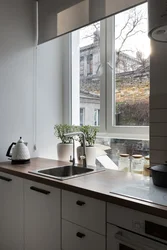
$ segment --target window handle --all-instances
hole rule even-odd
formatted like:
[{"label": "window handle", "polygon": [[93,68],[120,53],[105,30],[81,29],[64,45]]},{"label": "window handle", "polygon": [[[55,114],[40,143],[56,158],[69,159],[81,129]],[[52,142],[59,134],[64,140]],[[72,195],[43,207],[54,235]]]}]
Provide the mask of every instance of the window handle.
[{"label": "window handle", "polygon": [[3,177],[5,176],[0,176],[0,179],[7,182],[11,182],[13,180],[11,178]]},{"label": "window handle", "polygon": [[112,62],[107,62],[107,64],[111,70],[114,70],[114,68],[111,63]]},{"label": "window handle", "polygon": [[84,206],[85,204],[85,202],[81,201],[78,200],[76,203],[78,206]]},{"label": "window handle", "polygon": [[50,191],[45,190],[32,186],[31,185],[30,189],[37,192],[47,195],[50,194]]},{"label": "window handle", "polygon": [[79,232],[75,235],[80,238],[84,238],[85,236],[86,235],[81,233]]}]

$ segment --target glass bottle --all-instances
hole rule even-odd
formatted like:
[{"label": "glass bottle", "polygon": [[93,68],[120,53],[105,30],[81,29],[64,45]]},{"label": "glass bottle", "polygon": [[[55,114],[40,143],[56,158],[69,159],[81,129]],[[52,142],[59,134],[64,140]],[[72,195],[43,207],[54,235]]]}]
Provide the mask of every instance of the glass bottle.
[{"label": "glass bottle", "polygon": [[144,166],[143,156],[141,155],[132,155],[132,162],[131,169],[132,173],[141,174],[143,174],[143,170]]},{"label": "glass bottle", "polygon": [[144,168],[143,175],[146,176],[150,176],[150,169],[149,171],[150,163],[150,156],[148,155],[149,156],[145,156],[144,159]]},{"label": "glass bottle", "polygon": [[129,172],[130,170],[130,161],[129,154],[120,154],[118,166],[118,169],[121,171]]}]

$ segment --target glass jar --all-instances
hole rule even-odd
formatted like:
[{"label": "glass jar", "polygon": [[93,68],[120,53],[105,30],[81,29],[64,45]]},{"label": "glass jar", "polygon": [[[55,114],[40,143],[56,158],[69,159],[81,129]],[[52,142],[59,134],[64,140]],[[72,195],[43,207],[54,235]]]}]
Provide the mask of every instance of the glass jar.
[{"label": "glass jar", "polygon": [[149,156],[145,156],[144,159],[144,166],[143,175],[146,176],[150,176],[150,170],[148,169],[150,166],[150,156],[148,155]]},{"label": "glass jar", "polygon": [[144,166],[143,156],[141,155],[132,155],[132,160],[131,169],[132,173],[141,174],[143,174],[143,170]]},{"label": "glass jar", "polygon": [[120,154],[118,166],[118,169],[121,171],[129,172],[130,170],[130,161],[129,154]]}]

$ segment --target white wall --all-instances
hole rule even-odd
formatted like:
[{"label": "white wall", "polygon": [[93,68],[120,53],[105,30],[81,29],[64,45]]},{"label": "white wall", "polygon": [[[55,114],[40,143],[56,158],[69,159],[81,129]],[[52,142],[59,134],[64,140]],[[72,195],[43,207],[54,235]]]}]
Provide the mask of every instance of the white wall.
[{"label": "white wall", "polygon": [[62,81],[62,62],[63,64],[62,57],[62,43],[64,38],[62,37],[48,42],[38,47],[38,71],[37,69],[38,74],[37,95],[37,149],[38,155],[43,157],[56,159],[57,155],[57,150],[56,146],[58,141],[54,135],[54,125],[58,123],[62,123],[63,117],[63,103],[62,96],[63,98],[62,89],[63,88]]},{"label": "white wall", "polygon": [[33,16],[34,10],[34,1],[18,0],[17,1],[9,0],[4,1],[0,0],[0,161],[6,160],[6,152],[9,145],[12,141],[17,141],[21,135],[24,139],[29,142],[29,146],[32,156],[33,154],[33,59],[34,33],[34,20]]},{"label": "white wall", "polygon": [[[0,0],[0,161],[7,160],[6,155],[7,149],[11,142],[18,140],[20,136],[23,136],[24,140],[28,142],[28,146],[30,151],[31,157],[39,156],[56,158],[56,141],[53,128],[54,124],[62,122],[62,69],[61,38],[47,43],[38,47],[38,71],[37,84],[35,80],[36,61],[35,34],[35,0]],[[37,146],[37,151],[32,150],[35,143]]]}]

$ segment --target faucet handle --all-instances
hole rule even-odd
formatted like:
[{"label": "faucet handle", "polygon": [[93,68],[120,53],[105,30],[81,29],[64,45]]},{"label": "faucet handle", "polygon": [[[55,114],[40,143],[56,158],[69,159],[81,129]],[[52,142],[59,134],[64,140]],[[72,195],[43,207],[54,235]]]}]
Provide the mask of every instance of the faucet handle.
[{"label": "faucet handle", "polygon": [[86,159],[86,156],[81,155],[80,158],[82,160]]}]

